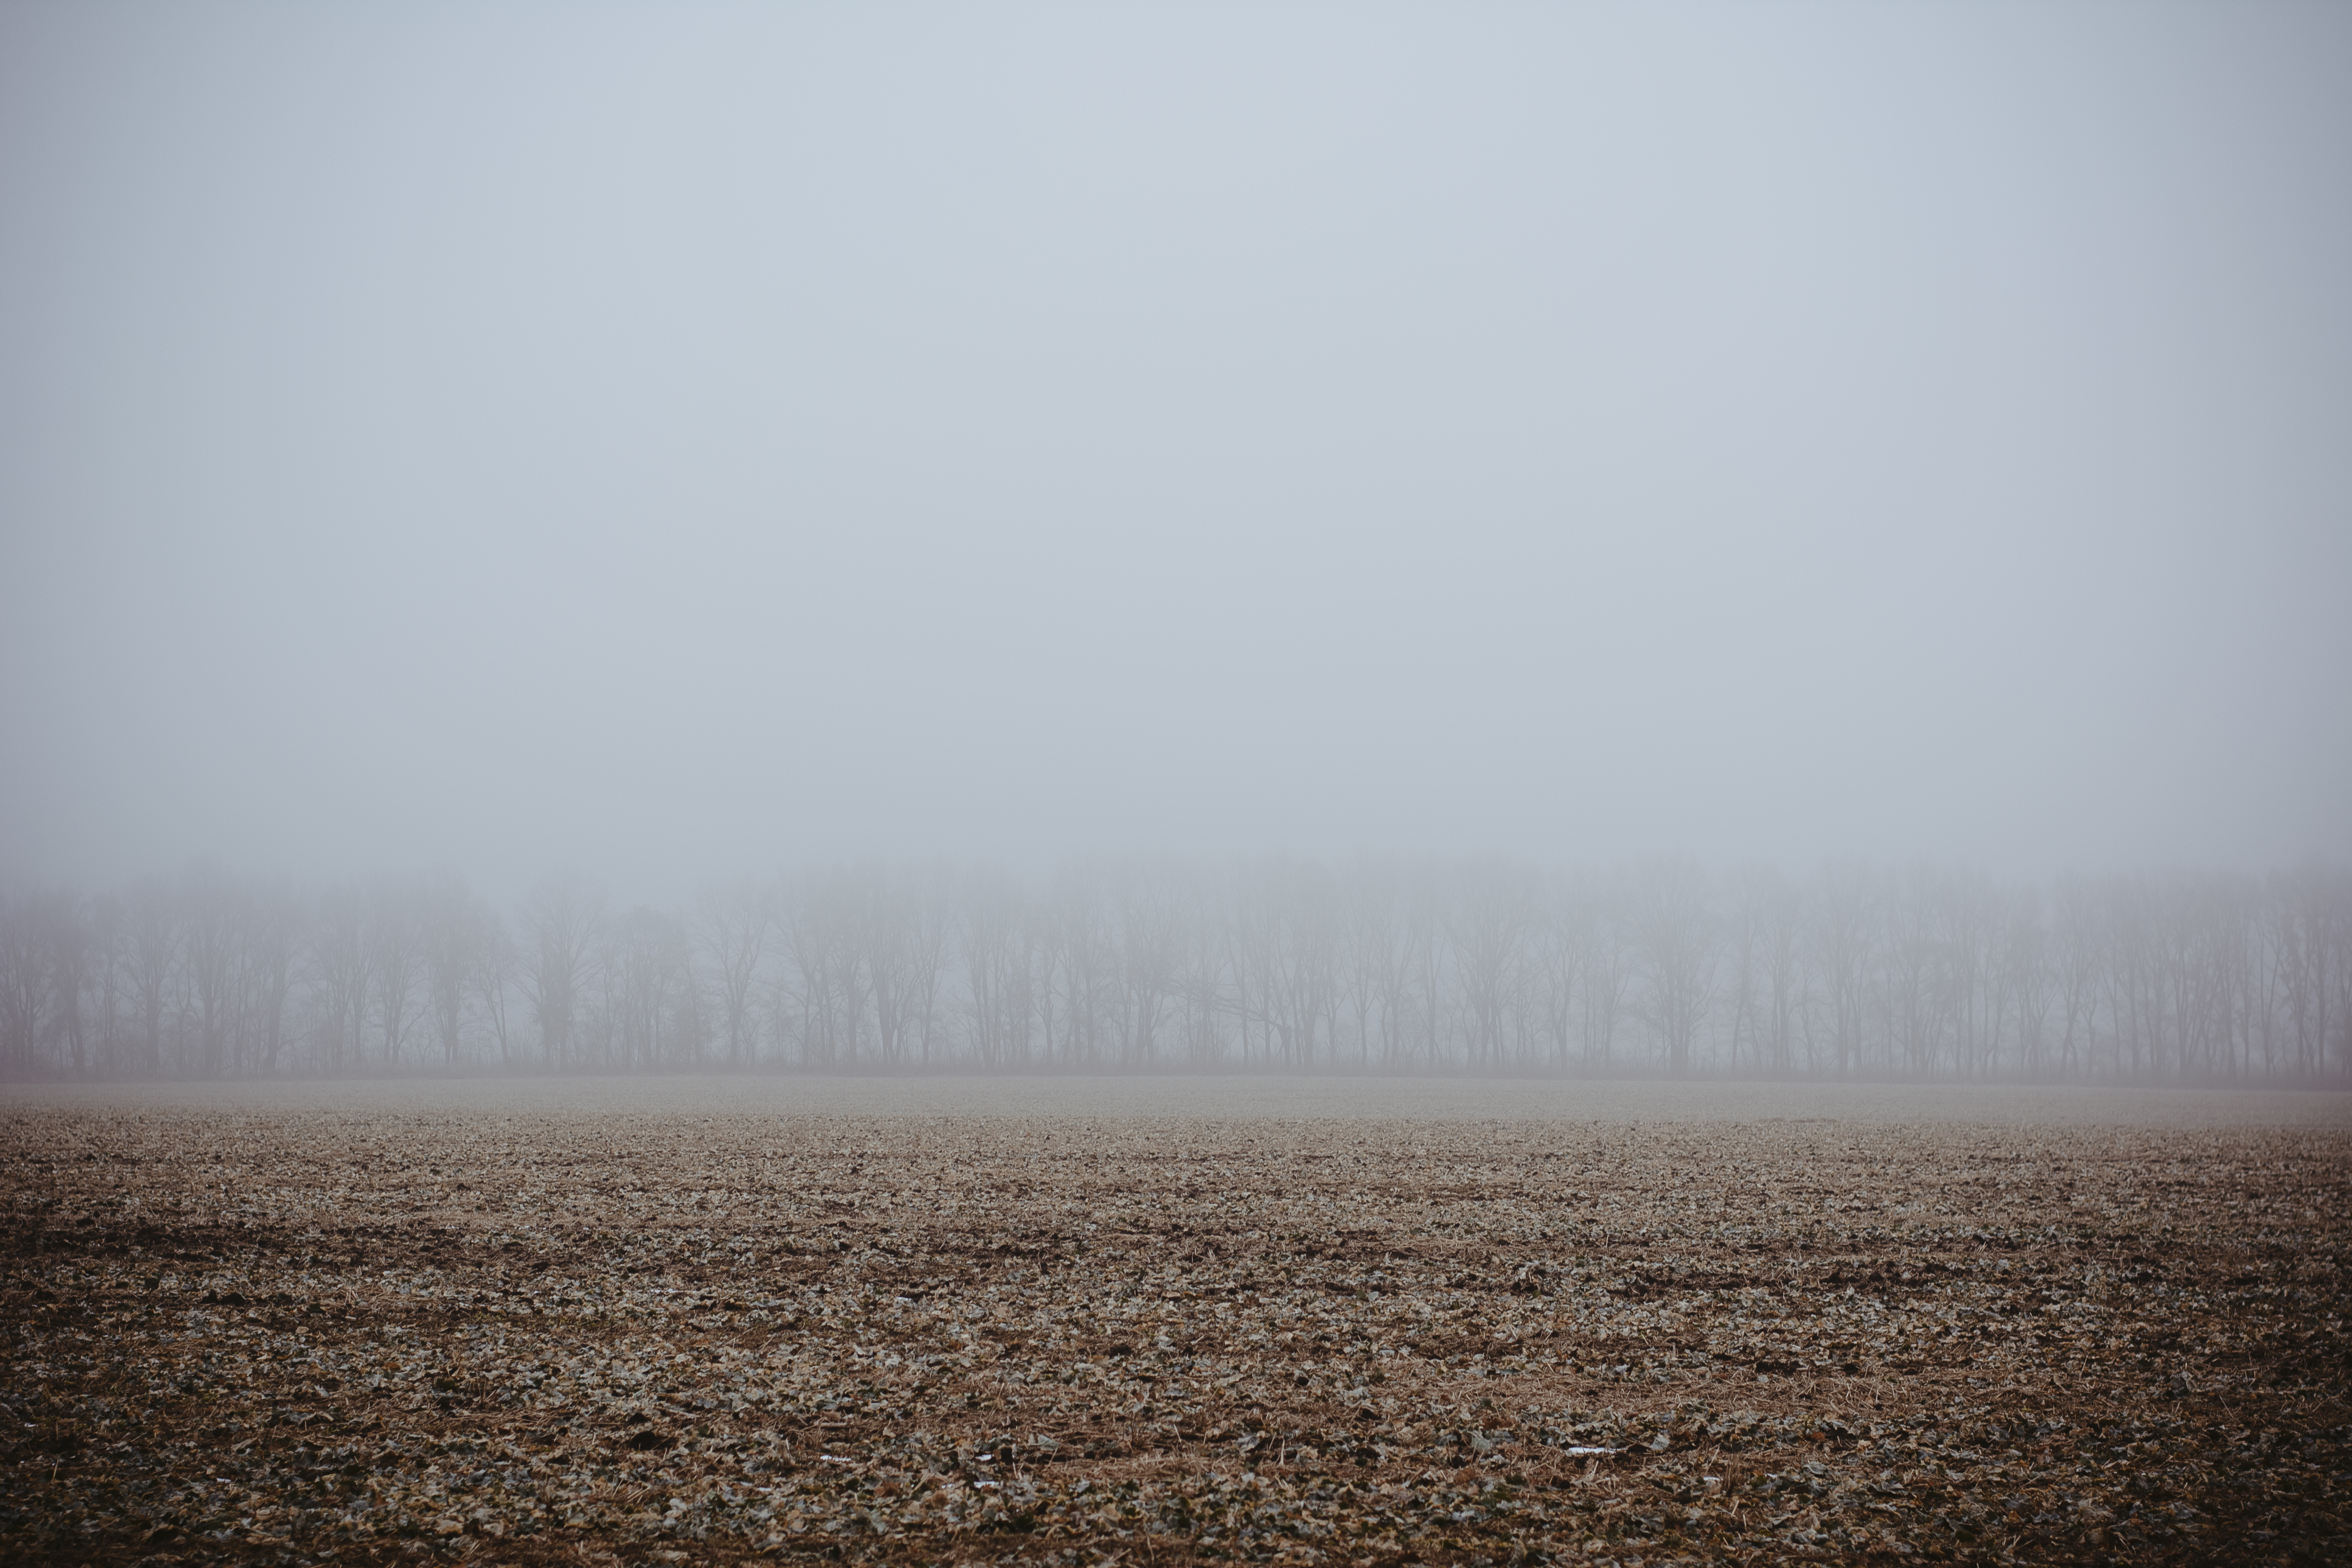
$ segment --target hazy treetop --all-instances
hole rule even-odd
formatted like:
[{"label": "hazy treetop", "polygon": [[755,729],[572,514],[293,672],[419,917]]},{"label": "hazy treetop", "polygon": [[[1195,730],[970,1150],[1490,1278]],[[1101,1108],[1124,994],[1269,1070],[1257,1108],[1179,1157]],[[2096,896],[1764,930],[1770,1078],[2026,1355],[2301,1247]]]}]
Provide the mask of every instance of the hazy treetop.
[{"label": "hazy treetop", "polygon": [[2017,869],[2352,853],[2352,14],[2338,6],[379,6],[8,7],[0,33],[0,874],[103,879],[200,855],[311,874],[450,859],[498,889],[569,861],[658,896],[710,873],[837,855],[1501,848],[1538,857],[1938,855]]}]

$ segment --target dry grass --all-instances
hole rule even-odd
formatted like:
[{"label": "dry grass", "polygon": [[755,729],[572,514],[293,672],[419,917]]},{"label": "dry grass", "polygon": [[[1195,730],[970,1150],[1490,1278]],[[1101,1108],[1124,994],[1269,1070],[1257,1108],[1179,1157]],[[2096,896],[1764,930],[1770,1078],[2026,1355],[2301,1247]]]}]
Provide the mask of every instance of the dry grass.
[{"label": "dry grass", "polygon": [[2347,1561],[2347,1421],[2342,1229],[2352,1143],[2326,1110],[2279,1128],[2234,1112],[2123,1127],[2073,1113],[1973,1121],[1385,1118],[1377,1100],[1338,1118],[1092,1115],[1065,1094],[1038,1115],[714,1112],[719,1088],[632,1111],[492,1098],[475,1109],[377,1095],[174,1109],[145,1097],[0,1110],[7,1205],[0,1554],[70,1561],[730,1561],[751,1556],[1042,1562],[1636,1560]]}]

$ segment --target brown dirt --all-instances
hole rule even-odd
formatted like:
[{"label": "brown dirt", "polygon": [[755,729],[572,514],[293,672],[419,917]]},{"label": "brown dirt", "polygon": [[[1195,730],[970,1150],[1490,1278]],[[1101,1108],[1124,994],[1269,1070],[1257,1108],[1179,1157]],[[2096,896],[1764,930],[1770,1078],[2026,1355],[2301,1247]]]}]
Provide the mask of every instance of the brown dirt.
[{"label": "brown dirt", "polygon": [[6,1228],[0,1292],[0,1556],[65,1561],[727,1562],[753,1556],[898,1561],[1706,1561],[2339,1562],[2352,1559],[2343,1231],[2352,1139],[2330,1127],[1231,1118],[467,1110],[322,1102],[260,1107],[25,1106],[0,1111]]}]

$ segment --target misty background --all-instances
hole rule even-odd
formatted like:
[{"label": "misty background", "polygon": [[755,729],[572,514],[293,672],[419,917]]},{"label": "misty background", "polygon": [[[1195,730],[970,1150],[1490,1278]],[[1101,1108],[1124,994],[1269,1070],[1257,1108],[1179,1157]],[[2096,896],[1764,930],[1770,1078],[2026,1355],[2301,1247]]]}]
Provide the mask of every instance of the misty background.
[{"label": "misty background", "polygon": [[867,863],[709,885],[679,907],[615,906],[598,882],[560,872],[504,912],[451,872],[304,887],[199,865],[92,895],[54,887],[0,900],[0,1079],[695,1071],[1405,1074],[2340,1086],[2352,1072],[2352,871],[2315,862],[2268,877],[2213,872],[2062,879],[2048,889],[1946,867],[1832,864],[1801,881],[1753,863],[1723,875],[1685,859],[1653,858],[1628,866],[1549,870],[1498,859],[1072,863],[1045,880],[988,868]]},{"label": "misty background", "polygon": [[12,5],[0,20],[0,874],[16,886],[104,891],[229,876],[262,886],[421,885],[447,867],[510,915],[567,868],[627,908],[686,909],[701,887],[803,866],[991,864],[1028,888],[1104,855],[1204,867],[1267,857],[1619,868],[1695,856],[1722,909],[1737,867],[1929,862],[2018,889],[2179,866],[2227,879],[2352,858],[2352,16],[2337,6],[81,7]]}]

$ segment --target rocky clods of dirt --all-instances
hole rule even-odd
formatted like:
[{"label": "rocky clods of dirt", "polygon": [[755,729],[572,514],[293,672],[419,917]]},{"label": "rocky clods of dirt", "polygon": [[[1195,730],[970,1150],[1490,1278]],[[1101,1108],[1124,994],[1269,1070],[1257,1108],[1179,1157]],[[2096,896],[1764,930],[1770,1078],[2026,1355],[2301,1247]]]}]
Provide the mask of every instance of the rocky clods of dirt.
[{"label": "rocky clods of dirt", "polygon": [[1407,1123],[1062,1118],[378,1115],[42,1110],[0,1115],[6,1222],[0,1328],[0,1553],[49,1561],[999,1562],[2336,1562],[2352,1560],[2343,1229],[2352,1142],[2334,1131]]}]

